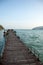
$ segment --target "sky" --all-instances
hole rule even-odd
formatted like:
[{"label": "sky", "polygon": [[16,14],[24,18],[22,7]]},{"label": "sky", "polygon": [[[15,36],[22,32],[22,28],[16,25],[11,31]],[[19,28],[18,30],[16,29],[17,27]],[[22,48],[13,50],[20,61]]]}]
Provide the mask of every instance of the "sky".
[{"label": "sky", "polygon": [[43,26],[43,0],[0,0],[0,25],[3,25],[3,27],[8,29],[8,28],[21,29],[32,29],[33,27],[42,26]]}]

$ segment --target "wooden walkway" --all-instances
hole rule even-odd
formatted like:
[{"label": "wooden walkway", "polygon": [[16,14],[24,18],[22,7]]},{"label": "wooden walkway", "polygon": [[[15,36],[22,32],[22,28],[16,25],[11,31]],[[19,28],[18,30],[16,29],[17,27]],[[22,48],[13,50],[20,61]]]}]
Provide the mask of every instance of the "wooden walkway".
[{"label": "wooden walkway", "polygon": [[41,61],[38,61],[36,57],[31,53],[30,52],[26,47],[20,40],[20,39],[17,38],[17,36],[15,36],[14,31],[9,31],[7,37],[6,36],[7,39],[4,52],[2,60],[2,65],[43,65],[39,62]]}]

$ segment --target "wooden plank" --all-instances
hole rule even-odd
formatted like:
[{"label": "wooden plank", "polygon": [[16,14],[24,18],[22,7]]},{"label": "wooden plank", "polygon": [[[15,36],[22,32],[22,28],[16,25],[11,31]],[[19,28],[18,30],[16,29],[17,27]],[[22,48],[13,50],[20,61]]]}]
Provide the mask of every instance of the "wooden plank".
[{"label": "wooden plank", "polygon": [[[19,64],[24,65],[33,65],[31,64],[36,65],[37,65],[37,62],[40,62],[36,60],[37,59],[35,56],[34,57],[32,53],[30,53],[30,52],[22,42],[19,41],[21,40],[16,37],[18,36],[15,36],[14,32],[11,30],[9,30],[8,33],[7,38],[6,36],[7,39],[4,52],[2,60],[2,65],[21,65]],[[42,64],[41,63],[41,65],[42,65]],[[39,64],[40,65],[40,63]]]}]

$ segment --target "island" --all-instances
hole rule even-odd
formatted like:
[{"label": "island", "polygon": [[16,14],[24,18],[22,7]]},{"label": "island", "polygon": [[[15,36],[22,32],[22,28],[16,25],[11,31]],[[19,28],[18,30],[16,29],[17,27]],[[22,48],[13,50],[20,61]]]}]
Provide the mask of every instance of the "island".
[{"label": "island", "polygon": [[31,30],[43,30],[43,26],[38,26],[40,27],[36,27]]},{"label": "island", "polygon": [[0,26],[0,30],[3,30],[4,28],[1,24]]}]

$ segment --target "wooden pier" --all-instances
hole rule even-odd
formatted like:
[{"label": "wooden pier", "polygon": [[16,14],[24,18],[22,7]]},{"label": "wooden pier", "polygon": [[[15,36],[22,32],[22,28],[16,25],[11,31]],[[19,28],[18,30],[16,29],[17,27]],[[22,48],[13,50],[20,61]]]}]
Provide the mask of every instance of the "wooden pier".
[{"label": "wooden pier", "polygon": [[5,48],[2,59],[2,61],[1,65],[43,65],[43,64],[39,63],[41,62],[37,60],[36,56],[35,56],[31,53],[29,49],[27,49],[27,48],[20,40],[15,34],[13,30],[9,30],[7,36],[6,34],[6,39]]}]

